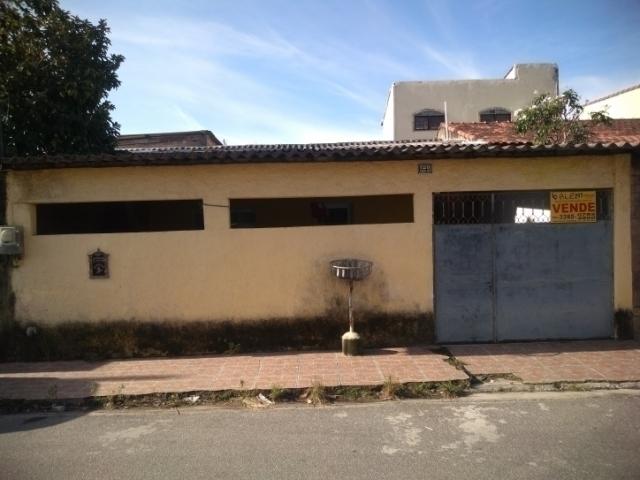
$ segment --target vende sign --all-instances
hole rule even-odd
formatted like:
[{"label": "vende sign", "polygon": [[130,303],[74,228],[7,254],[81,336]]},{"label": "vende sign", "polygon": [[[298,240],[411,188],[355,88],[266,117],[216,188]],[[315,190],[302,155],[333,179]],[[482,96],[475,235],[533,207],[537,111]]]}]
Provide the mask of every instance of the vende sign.
[{"label": "vende sign", "polygon": [[596,191],[561,191],[559,192],[550,192],[550,219],[551,223],[585,223],[597,221],[596,212]]}]

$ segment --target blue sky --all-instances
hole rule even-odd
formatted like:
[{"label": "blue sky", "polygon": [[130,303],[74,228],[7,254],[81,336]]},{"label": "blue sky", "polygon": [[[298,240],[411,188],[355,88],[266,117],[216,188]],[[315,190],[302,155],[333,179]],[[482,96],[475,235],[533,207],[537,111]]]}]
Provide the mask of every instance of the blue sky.
[{"label": "blue sky", "polygon": [[376,139],[381,136],[380,123],[389,86],[395,81],[502,77],[513,63],[552,62],[559,64],[561,87],[573,87],[587,100],[640,82],[640,0],[571,1],[468,0],[408,1],[341,0],[253,1],[61,0],[61,5],[73,13],[92,20],[106,18],[111,29],[112,50],[127,57],[119,72],[121,87],[110,95],[116,107],[113,118],[121,124],[121,133],[134,133],[209,129],[231,144],[313,142]]}]

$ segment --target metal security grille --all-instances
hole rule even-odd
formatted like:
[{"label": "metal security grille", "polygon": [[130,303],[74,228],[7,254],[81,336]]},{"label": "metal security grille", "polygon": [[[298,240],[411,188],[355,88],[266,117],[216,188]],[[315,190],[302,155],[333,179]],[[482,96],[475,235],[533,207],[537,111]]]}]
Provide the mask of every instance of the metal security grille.
[{"label": "metal security grille", "polygon": [[[516,192],[451,192],[434,194],[434,224],[439,225],[466,224],[517,224],[550,223],[550,208],[549,191],[518,191]],[[611,190],[596,190],[597,221],[610,220],[611,214]]]},{"label": "metal security grille", "polygon": [[454,193],[446,193],[434,194],[434,224],[479,224],[492,223],[492,212],[493,194],[484,192],[477,193],[471,192],[456,192]]}]

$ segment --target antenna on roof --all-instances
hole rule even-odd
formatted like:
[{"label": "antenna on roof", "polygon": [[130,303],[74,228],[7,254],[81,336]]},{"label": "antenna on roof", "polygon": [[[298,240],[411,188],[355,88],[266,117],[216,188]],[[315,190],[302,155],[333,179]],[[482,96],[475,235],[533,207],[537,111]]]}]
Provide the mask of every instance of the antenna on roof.
[{"label": "antenna on roof", "polygon": [[448,119],[447,108],[447,103],[448,102],[444,101],[444,116],[445,136],[445,140],[448,141],[449,141]]}]

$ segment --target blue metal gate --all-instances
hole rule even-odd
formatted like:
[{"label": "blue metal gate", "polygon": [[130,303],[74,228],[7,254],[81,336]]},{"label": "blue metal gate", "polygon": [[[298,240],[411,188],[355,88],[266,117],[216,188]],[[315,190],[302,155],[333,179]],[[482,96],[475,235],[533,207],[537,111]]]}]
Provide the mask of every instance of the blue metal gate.
[{"label": "blue metal gate", "polygon": [[456,342],[460,341],[485,342],[493,340],[493,266],[491,232],[492,225],[437,225],[435,232],[435,294],[436,334],[439,342]]},{"label": "blue metal gate", "polygon": [[[456,211],[434,213],[434,253],[436,337],[439,343],[548,339],[578,339],[610,337],[613,329],[612,223],[608,215],[609,197],[607,191],[600,193],[599,218],[595,223],[569,224],[552,224],[543,218],[539,221],[514,221],[513,213],[516,209],[505,208],[501,193],[473,194],[474,212],[469,218],[470,203]],[[509,193],[514,198],[524,197],[535,198],[534,192]],[[532,204],[519,199],[514,204]],[[544,215],[547,209],[534,209]],[[452,216],[457,223],[445,221]],[[477,223],[463,223],[470,218]],[[434,207],[442,206],[442,202],[435,202]],[[448,194],[461,198],[464,194]]]}]

